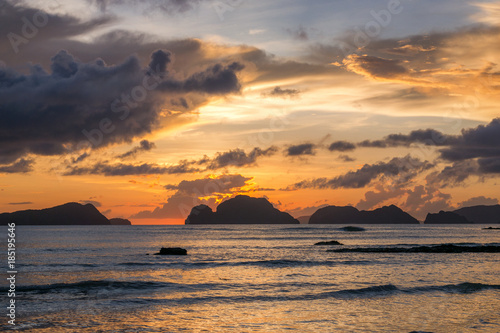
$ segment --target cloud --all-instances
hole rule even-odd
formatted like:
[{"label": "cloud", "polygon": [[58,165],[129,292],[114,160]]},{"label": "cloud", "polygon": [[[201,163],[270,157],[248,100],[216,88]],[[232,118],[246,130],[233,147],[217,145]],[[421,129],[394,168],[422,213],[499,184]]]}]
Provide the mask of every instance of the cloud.
[{"label": "cloud", "polygon": [[154,163],[128,164],[121,163],[111,164],[107,162],[99,162],[94,165],[89,167],[69,167],[67,171],[63,174],[66,176],[71,176],[89,174],[95,175],[114,176],[146,175],[157,174],[178,174],[195,173],[200,171],[200,169],[191,167],[188,163],[182,163],[175,165],[165,166]]},{"label": "cloud", "polygon": [[500,173],[500,168],[498,168],[500,161],[500,147],[498,143],[500,142],[500,118],[496,118],[486,125],[481,125],[475,128],[468,129],[464,129],[459,137],[446,148],[440,150],[441,157],[446,160],[456,162],[478,158],[479,168],[479,172],[490,173]]},{"label": "cloud", "polygon": [[338,141],[331,143],[327,150],[333,151],[337,151],[342,152],[351,151],[355,150],[356,147],[355,144],[345,141]]},{"label": "cloud", "polygon": [[386,177],[392,179],[395,183],[399,185],[407,183],[415,177],[421,172],[431,168],[435,165],[427,161],[422,161],[417,158],[413,158],[408,155],[402,158],[394,158],[387,162],[380,162],[376,164],[365,164],[359,169],[354,171],[350,171],[342,175],[332,178],[318,178],[311,180],[306,180],[296,183],[288,188],[295,189],[313,188],[318,189],[357,188],[362,188],[370,184],[380,177]]},{"label": "cloud", "polygon": [[[74,16],[49,13],[41,9],[30,7],[26,1],[17,1],[12,5],[12,1],[0,0],[0,29],[3,33],[3,38],[0,39],[0,59],[4,60],[10,57],[14,57],[26,50],[26,46],[36,40],[55,39],[53,40],[68,38],[86,33],[113,22],[117,19],[110,15],[106,15],[90,20],[82,20]],[[23,32],[23,27],[27,20],[32,24],[31,29],[27,29]]]},{"label": "cloud", "polygon": [[28,202],[14,202],[6,203],[9,205],[30,205],[34,203],[30,201],[26,201]]},{"label": "cloud", "polygon": [[343,154],[340,154],[338,157],[338,159],[343,161],[344,162],[351,162],[356,161],[356,159],[347,155]]},{"label": "cloud", "polygon": [[[258,158],[272,156],[278,151],[278,147],[272,146],[266,149],[255,147],[248,153],[241,149],[236,149],[225,152],[219,152],[212,158],[206,156],[197,160],[180,160],[177,164],[169,165],[162,165],[154,163],[145,163],[131,164],[119,163],[111,164],[107,161],[99,162],[91,166],[85,167],[81,167],[69,166],[64,174],[69,176],[89,174],[111,176],[147,175],[148,174],[178,174],[197,173],[205,171],[212,171],[229,167],[240,167],[255,166]],[[141,143],[140,147],[136,147],[127,154],[133,151],[137,148],[146,147],[152,147],[153,143],[149,142]]]},{"label": "cloud", "polygon": [[286,149],[285,154],[287,156],[296,156],[311,155],[315,155],[315,145],[311,143],[306,143],[304,144],[294,145],[290,146]]},{"label": "cloud", "polygon": [[6,165],[0,166],[0,173],[27,173],[32,171],[33,170],[33,166],[35,163],[33,159],[26,159],[22,158],[9,165]]},{"label": "cloud", "polygon": [[441,171],[437,172],[433,172],[426,176],[426,182],[429,184],[435,184],[444,187],[452,186],[461,185],[470,177],[475,175],[479,175],[478,169],[478,165],[477,161],[473,160],[463,161],[455,162],[451,165],[445,166]]},{"label": "cloud", "polygon": [[[491,96],[497,94],[500,87],[500,76],[496,64],[500,47],[494,42],[500,38],[500,26],[490,21],[490,25],[471,25],[466,27],[444,32],[434,32],[409,36],[405,38],[383,39],[372,38],[358,47],[354,46],[357,32],[347,33],[337,40],[336,44],[316,44],[310,47],[309,59],[322,63],[328,62],[348,72],[355,73],[373,80],[403,84],[417,89],[421,93],[427,96],[433,95],[448,96],[483,94]],[[490,12],[489,19],[493,18],[495,10]]]},{"label": "cloud", "polygon": [[410,71],[401,64],[404,63],[400,60],[386,59],[373,56],[352,54],[345,58],[343,62],[346,69],[355,73],[372,78],[392,78],[406,74]]},{"label": "cloud", "polygon": [[295,98],[299,96],[301,92],[299,91],[301,90],[293,89],[282,89],[281,87],[277,86],[274,89],[266,93],[262,93],[262,96],[266,97],[270,97],[291,98]]},{"label": "cloud", "polygon": [[92,200],[80,200],[79,203],[84,204],[91,204],[96,207],[100,207],[103,205],[100,202]]},{"label": "cloud", "polygon": [[450,201],[451,195],[439,191],[436,187],[419,185],[412,190],[411,189],[407,190],[407,199],[403,206],[403,209],[420,220],[424,219],[427,213],[436,213],[442,210],[453,210],[454,208]]},{"label": "cloud", "polygon": [[99,59],[89,63],[80,62],[63,49],[52,58],[51,73],[47,73],[40,65],[31,65],[30,74],[22,74],[9,67],[0,68],[0,108],[4,110],[4,120],[0,124],[0,155],[4,161],[8,158],[12,161],[28,154],[45,155],[60,155],[72,150],[90,147],[96,149],[112,144],[127,142],[151,132],[157,128],[165,95],[192,92],[211,95],[222,95],[239,91],[240,87],[236,74],[243,66],[235,62],[226,65],[218,64],[212,65],[181,80],[170,77],[167,68],[171,61],[171,53],[159,50],[153,53],[149,65],[142,69],[137,57],[131,56],[121,63],[109,66]]},{"label": "cloud", "polygon": [[98,7],[103,12],[107,11],[109,7],[123,6],[128,7],[136,6],[137,7],[142,6],[145,14],[160,11],[170,15],[187,12],[196,8],[203,2],[207,2],[211,0],[86,0],[90,3]]},{"label": "cloud", "polygon": [[216,177],[208,177],[192,180],[185,180],[176,185],[166,185],[165,190],[175,190],[176,192],[168,198],[166,203],[162,207],[158,207],[151,211],[141,211],[130,218],[186,218],[193,207],[203,203],[212,206],[224,198],[238,193],[241,188],[248,185],[248,183],[252,178],[247,177],[237,174],[229,174]]},{"label": "cloud", "polygon": [[152,150],[152,149],[157,147],[154,143],[147,140],[141,140],[139,146],[134,148],[127,152],[116,157],[123,159],[131,157],[135,157],[138,153]]},{"label": "cloud", "polygon": [[464,201],[458,204],[458,208],[480,205],[495,205],[499,203],[499,200],[495,198],[489,198],[482,196],[477,196]]},{"label": "cloud", "polygon": [[296,29],[292,29],[288,28],[286,29],[287,33],[291,35],[293,39],[301,41],[307,41],[309,40],[309,36],[305,28],[301,25]]},{"label": "cloud", "polygon": [[276,146],[272,146],[264,150],[257,147],[252,150],[247,154],[243,149],[237,149],[231,150],[227,152],[217,153],[215,157],[211,159],[206,159],[199,160],[197,164],[206,165],[207,170],[214,170],[231,166],[239,167],[255,165],[258,157],[264,156],[271,156],[275,154],[278,150]]},{"label": "cloud", "polygon": [[367,210],[377,206],[378,205],[391,199],[398,198],[405,194],[406,190],[400,187],[385,188],[381,185],[376,187],[376,191],[367,191],[364,196],[364,199],[362,199],[356,204],[356,208],[360,210]]}]

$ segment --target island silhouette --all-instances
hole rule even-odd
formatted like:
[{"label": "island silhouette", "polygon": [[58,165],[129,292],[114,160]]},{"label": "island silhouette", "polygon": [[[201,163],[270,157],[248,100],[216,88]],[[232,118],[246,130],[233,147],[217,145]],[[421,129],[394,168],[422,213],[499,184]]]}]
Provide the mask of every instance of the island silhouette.
[{"label": "island silhouette", "polygon": [[[257,198],[244,195],[239,195],[227,200],[218,205],[215,212],[208,206],[203,204],[193,207],[189,215],[185,220],[185,224],[299,224],[299,219],[302,224],[415,224],[422,223],[395,205],[386,206],[372,210],[359,210],[351,206],[328,206],[319,209],[309,217],[304,215],[297,219],[293,217],[288,213],[278,210],[265,198]],[[0,214],[0,225],[6,225],[13,222],[19,225],[132,225],[129,220],[121,218],[113,218],[109,219],[90,203],[84,204],[70,202],[54,207],[36,210],[25,210]],[[442,211],[428,214],[423,224],[500,224],[500,205],[493,205],[489,206],[480,205],[476,206],[465,207],[452,211]]]},{"label": "island silhouette", "polygon": [[74,202],[66,203],[65,204],[49,208],[38,210],[26,210],[9,213],[4,213],[0,214],[0,225],[6,225],[9,223],[14,223],[17,225],[103,225],[126,224],[131,225],[130,221],[123,219],[112,219],[110,220],[100,213],[98,209],[93,204],[82,204]]}]

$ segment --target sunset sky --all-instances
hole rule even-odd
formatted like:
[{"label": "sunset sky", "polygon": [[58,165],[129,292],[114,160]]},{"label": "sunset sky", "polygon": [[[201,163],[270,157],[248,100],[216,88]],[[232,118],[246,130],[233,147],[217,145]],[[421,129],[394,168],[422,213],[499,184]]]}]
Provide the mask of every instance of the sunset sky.
[{"label": "sunset sky", "polygon": [[351,205],[364,210],[394,204],[421,220],[428,213],[470,205],[498,203],[500,167],[500,1],[422,0],[318,0],[312,1],[286,0],[264,1],[236,0],[82,0],[0,1],[0,212],[45,208],[72,201],[92,203],[108,217],[129,217],[134,224],[182,223],[192,207],[203,202],[214,208],[223,200],[239,194],[268,198],[276,207],[297,217],[310,214],[323,205]]}]

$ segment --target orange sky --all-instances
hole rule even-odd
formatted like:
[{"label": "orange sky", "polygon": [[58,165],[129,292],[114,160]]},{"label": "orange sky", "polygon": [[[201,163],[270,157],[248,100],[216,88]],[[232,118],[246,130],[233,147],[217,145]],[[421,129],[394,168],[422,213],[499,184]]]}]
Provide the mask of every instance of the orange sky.
[{"label": "orange sky", "polygon": [[[402,1],[386,21],[377,22],[376,16],[390,12],[386,1],[374,1],[364,6],[347,1],[333,4],[323,0],[306,8],[299,1],[291,1],[286,11],[276,3],[246,3],[221,15],[203,2],[190,5],[189,9],[154,10],[153,18],[145,14],[148,8],[110,2],[106,9],[93,7],[83,14],[80,1],[70,1],[58,6],[44,4],[8,6],[4,14],[9,17],[2,29],[14,36],[1,42],[0,65],[0,117],[0,212],[49,207],[71,201],[92,203],[108,217],[130,218],[134,224],[182,224],[191,207],[204,202],[215,208],[218,202],[239,194],[267,197],[276,207],[297,216],[309,215],[322,205],[352,205],[365,210],[393,203],[422,220],[425,214],[472,204],[498,204],[500,87],[500,32],[499,1],[417,3]],[[32,37],[23,37],[22,16],[33,18],[37,15],[45,17]]]}]

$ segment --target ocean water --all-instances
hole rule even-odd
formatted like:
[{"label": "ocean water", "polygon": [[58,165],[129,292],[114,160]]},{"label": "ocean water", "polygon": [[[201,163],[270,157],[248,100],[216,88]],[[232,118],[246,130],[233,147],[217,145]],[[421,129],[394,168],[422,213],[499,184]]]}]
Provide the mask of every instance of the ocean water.
[{"label": "ocean water", "polygon": [[[500,332],[500,253],[335,253],[326,251],[334,246],[313,246],[318,241],[337,240],[349,247],[370,247],[427,245],[448,243],[469,245],[486,244],[500,245],[500,230],[482,230],[480,225],[425,226],[421,225],[368,225],[365,232],[347,232],[338,230],[336,225],[240,225],[192,226],[18,226],[16,232],[17,257],[16,304],[16,326],[7,325],[7,316],[3,314],[0,331],[42,332],[355,332]],[[188,250],[188,256],[153,256],[162,247],[182,247]],[[6,313],[7,298],[6,267],[7,258],[2,253],[2,307]],[[0,237],[7,240],[7,231],[5,226]]]}]

